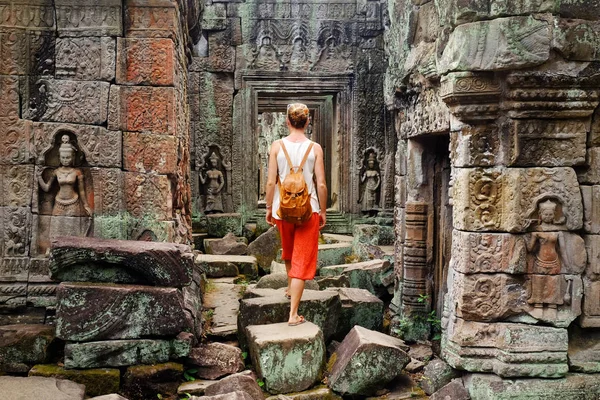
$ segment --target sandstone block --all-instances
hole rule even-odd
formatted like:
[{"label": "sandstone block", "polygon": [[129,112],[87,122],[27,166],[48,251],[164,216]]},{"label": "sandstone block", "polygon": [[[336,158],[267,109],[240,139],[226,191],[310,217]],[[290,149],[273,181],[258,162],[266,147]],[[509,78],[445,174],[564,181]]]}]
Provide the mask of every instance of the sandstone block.
[{"label": "sandstone block", "polygon": [[171,174],[175,174],[177,169],[178,159],[178,139],[173,136],[146,133],[132,132],[125,132],[123,135],[123,168],[128,171],[144,173]]},{"label": "sandstone block", "polygon": [[503,234],[493,233],[476,233],[453,230],[452,251],[453,256],[451,262],[453,270],[466,274],[502,272],[512,274],[524,274],[527,270],[527,265],[526,258],[527,254],[524,237],[520,235]]},{"label": "sandstone block", "polygon": [[[579,320],[579,325],[584,328],[596,328],[600,327],[600,299],[598,295],[600,292],[600,280],[598,280],[597,267],[592,263],[593,268],[588,269],[587,273],[591,275],[583,278],[583,285],[584,297],[582,315]],[[593,255],[597,258],[597,253]]]},{"label": "sandstone block", "polygon": [[287,399],[296,400],[342,400],[342,398],[333,392],[330,388],[326,387],[322,387],[294,393],[287,393],[284,395],[272,396],[267,398],[266,400],[289,400]]},{"label": "sandstone block", "polygon": [[19,111],[19,81],[17,77],[3,76],[0,79],[0,92],[5,100],[1,106],[0,104],[0,117],[7,117],[12,116],[18,119]]},{"label": "sandstone block", "polygon": [[98,396],[118,392],[120,384],[120,371],[117,369],[97,369],[75,370],[69,370],[56,365],[51,364],[49,365],[35,365],[29,372],[28,376],[37,376],[60,379],[64,379],[84,385],[86,390],[86,395],[91,396]]},{"label": "sandstone block", "polygon": [[182,287],[190,284],[192,279],[193,261],[193,254],[188,246],[169,243],[68,237],[52,240],[50,255],[50,270],[52,278],[59,281],[81,282],[132,283],[170,287]]},{"label": "sandstone block", "polygon": [[[73,0],[59,0],[55,3],[56,13],[56,23],[59,36],[83,37],[94,36],[123,36],[122,30],[123,24],[122,17],[123,13],[122,8],[122,3],[117,0],[110,0],[100,5],[94,1],[90,0],[83,1]],[[77,14],[77,18],[72,17]]]},{"label": "sandstone block", "polygon": [[331,244],[318,245],[318,252],[317,269],[333,265],[337,265],[345,263],[345,259],[352,254],[352,245],[348,243],[335,243]]},{"label": "sandstone block", "polygon": [[467,321],[457,318],[449,321],[448,327],[442,341],[442,357],[454,368],[475,372],[491,372],[504,377],[540,377],[555,378],[562,377],[568,372],[567,357],[568,339],[566,329],[515,323],[484,323]]},{"label": "sandstone block", "polygon": [[286,323],[247,326],[247,331],[250,354],[257,371],[258,376],[264,380],[266,389],[271,393],[286,393],[305,390],[311,387],[319,379],[325,359],[325,345],[322,331],[313,323],[307,322],[297,326],[290,326]]},{"label": "sandstone block", "polygon": [[131,172],[126,172],[124,175],[124,195],[125,207],[127,211],[137,218],[145,217],[157,221],[163,221],[173,218],[173,195],[170,181],[168,177],[163,175],[146,174]]},{"label": "sandstone block", "polygon": [[195,379],[197,380],[182,383],[178,388],[178,394],[183,395],[187,394],[200,396],[204,394],[206,387],[207,387],[217,382],[215,381],[209,380]]},{"label": "sandstone block", "polygon": [[354,395],[358,394],[367,395],[371,394],[382,386],[392,381],[402,373],[402,369],[409,363],[410,358],[405,351],[407,347],[402,340],[381,333],[356,326],[349,333],[334,354],[330,363],[332,363],[328,385],[335,391],[343,394]]},{"label": "sandstone block", "polygon": [[[69,122],[74,123],[100,125],[107,121],[109,86],[109,82],[89,81],[76,81],[60,80],[49,78],[38,79],[31,77],[23,83],[25,89],[22,101],[23,117],[27,119],[39,121]],[[40,92],[45,92],[45,96],[37,96]]]},{"label": "sandstone block", "polygon": [[115,75],[115,60],[116,50],[115,39],[110,37],[81,37],[79,38],[67,37],[56,38],[56,59],[55,63],[56,71],[56,76],[61,78],[81,80],[96,80],[111,81]]},{"label": "sandstone block", "polygon": [[581,329],[575,326],[569,331],[568,360],[570,371],[586,373],[600,373],[600,333],[598,330],[586,329]]},{"label": "sandstone block", "polygon": [[587,149],[586,162],[586,168],[582,169],[578,174],[579,183],[592,185],[596,184],[600,184],[600,147],[593,147]]},{"label": "sandstone block", "polygon": [[248,247],[246,237],[237,237],[231,233],[229,233],[221,239],[204,239],[204,246],[206,254],[219,255],[245,255]]},{"label": "sandstone block", "polygon": [[175,4],[166,2],[155,2],[149,3],[145,1],[134,1],[128,3],[124,23],[126,36],[140,38],[170,38],[174,40],[178,35],[180,23],[179,17],[179,13]]},{"label": "sandstone block", "polygon": [[57,292],[58,300],[56,328],[57,336],[63,340],[86,341],[109,339],[134,339],[146,336],[175,336],[185,330],[191,331],[192,325],[184,311],[183,297],[180,290],[173,288],[159,288],[146,286],[128,285],[72,283],[61,283]]},{"label": "sandstone block", "polygon": [[8,325],[0,326],[0,372],[19,373],[25,373],[35,364],[47,362],[51,354],[49,353],[51,344],[54,340],[54,327],[46,325],[34,325],[20,324],[18,325]]},{"label": "sandstone block", "polygon": [[461,375],[459,372],[455,371],[452,367],[442,360],[436,358],[428,363],[425,367],[423,377],[424,377],[421,381],[421,386],[427,395],[431,395],[447,385],[455,378]]},{"label": "sandstone block", "polygon": [[132,132],[141,132],[172,135],[176,134],[175,109],[175,93],[173,87],[147,87],[139,86],[131,87],[111,85],[110,92],[108,128],[112,130],[120,130]]},{"label": "sandstone block", "polygon": [[143,364],[149,364],[164,363],[170,360],[188,356],[192,347],[191,341],[183,339],[163,340],[143,339],[135,340],[116,340],[80,343],[66,343],[65,348],[65,368],[78,369],[109,367],[119,367]]},{"label": "sandstone block", "polygon": [[117,57],[118,61],[116,71],[116,82],[119,84],[136,85],[169,86],[173,85],[175,72],[174,60],[176,60],[175,54],[174,44],[171,39],[152,38],[153,39],[129,38],[117,38]]},{"label": "sandstone block", "polygon": [[0,388],[6,399],[17,400],[45,399],[60,400],[83,400],[85,392],[85,386],[68,380],[42,377],[24,377],[0,376]]},{"label": "sandstone block", "polygon": [[463,385],[462,380],[458,379],[453,379],[452,381],[444,386],[433,394],[430,398],[430,400],[444,400],[448,399],[457,400],[471,400],[468,392]]},{"label": "sandstone block", "polygon": [[350,287],[354,288],[365,289],[377,296],[387,293],[387,289],[385,283],[387,283],[386,277],[394,271],[389,261],[379,259],[350,264],[334,265],[322,268],[318,274],[322,276],[330,276],[343,275],[347,276],[350,282]]},{"label": "sandstone block", "polygon": [[[550,24],[546,21],[534,19],[532,16],[520,17],[499,18],[491,21],[476,22],[460,25],[452,33],[441,58],[439,68],[441,73],[453,71],[493,71],[528,67],[539,65],[548,60],[550,52]],[[509,47],[508,43],[516,43]]]},{"label": "sandstone block", "polygon": [[334,290],[340,295],[342,306],[342,314],[339,323],[336,337],[343,339],[350,331],[355,326],[360,326],[367,329],[378,331],[382,329],[383,320],[384,302],[366,290],[355,288],[339,288]]},{"label": "sandstone block", "polygon": [[565,378],[557,379],[506,379],[490,374],[468,374],[463,379],[465,386],[469,392],[472,400],[506,400],[525,395],[529,398],[534,399],[552,399],[571,398],[592,399],[600,397],[600,376],[597,374],[568,374]]},{"label": "sandstone block", "polygon": [[243,371],[245,366],[242,356],[242,351],[237,347],[222,343],[215,342],[213,343],[207,343],[197,348],[192,349],[187,362],[197,367],[198,371],[197,376],[203,379],[214,380],[223,376],[236,373]]},{"label": "sandstone block", "polygon": [[242,236],[242,218],[240,214],[234,213],[224,214],[211,214],[206,216],[208,224],[208,232],[211,237],[223,237],[232,232],[236,236]]},{"label": "sandstone block", "polygon": [[364,243],[364,244],[381,245],[393,245],[395,238],[394,232],[392,226],[370,225],[355,225],[353,232],[353,244]]},{"label": "sandstone block", "polygon": [[593,186],[581,186],[581,190],[584,210],[584,229],[586,233],[599,234],[600,232],[600,185],[595,185]]},{"label": "sandstone block", "polygon": [[[258,297],[241,300],[240,305],[240,310],[238,318],[238,332],[241,345],[245,345],[245,327],[252,325],[261,325],[279,323],[287,321],[289,316],[289,301],[282,290],[257,289],[253,292]],[[341,311],[341,303],[339,295],[333,292],[305,290],[302,297],[299,308],[299,314],[304,316],[307,320],[317,325],[323,332],[325,340],[329,340],[336,332]]]},{"label": "sandstone block", "polygon": [[254,276],[258,276],[258,268],[256,258],[252,256],[220,255],[199,254],[195,260],[196,267],[203,271],[211,278],[230,277],[234,277],[241,274],[245,275]]},{"label": "sandstone block", "polygon": [[[287,288],[287,282],[288,278],[287,273],[271,273],[260,278],[256,285],[256,289],[276,289]],[[305,281],[305,289],[314,290],[319,290],[319,286],[314,280]]]},{"label": "sandstone block", "polygon": [[184,368],[182,364],[170,362],[171,363],[128,367],[124,375],[123,379],[121,392],[130,400],[145,400],[153,398],[160,394],[164,397],[176,394],[179,382],[182,378]]},{"label": "sandstone block", "polygon": [[[344,275],[338,275],[334,276],[316,277],[315,276],[315,280],[318,284],[320,290],[324,290],[330,288],[346,288],[350,287],[350,281],[348,277]],[[285,268],[283,271],[285,272]]]},{"label": "sandstone block", "polygon": [[276,259],[281,246],[281,241],[278,229],[275,227],[271,227],[268,231],[262,234],[251,243],[249,245],[247,249],[247,254],[256,256],[259,267],[268,272],[270,271],[271,263]]},{"label": "sandstone block", "polygon": [[600,21],[592,21],[560,18],[555,29],[553,37],[553,48],[557,50],[562,56],[568,60],[581,61],[596,61],[600,60],[600,35],[597,33],[600,32]]},{"label": "sandstone block", "polygon": [[253,400],[252,396],[246,392],[240,390],[228,393],[209,396],[203,396],[199,397],[193,396],[189,400]]},{"label": "sandstone block", "polygon": [[214,396],[227,394],[238,391],[244,392],[250,395],[253,400],[263,400],[264,396],[262,391],[256,381],[255,376],[247,371],[245,371],[240,373],[234,374],[224,378],[217,382],[209,386],[205,390],[205,396]]}]

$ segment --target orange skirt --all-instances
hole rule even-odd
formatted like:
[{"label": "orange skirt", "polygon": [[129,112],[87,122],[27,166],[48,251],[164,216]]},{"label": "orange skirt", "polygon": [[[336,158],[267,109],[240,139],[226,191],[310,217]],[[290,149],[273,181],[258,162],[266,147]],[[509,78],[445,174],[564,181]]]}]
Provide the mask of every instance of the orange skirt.
[{"label": "orange skirt", "polygon": [[276,219],[276,223],[280,233],[282,245],[282,258],[285,262],[291,260],[291,268],[288,274],[290,278],[295,278],[303,280],[312,280],[316,274],[317,259],[318,251],[319,225],[319,214],[314,212],[310,219],[300,225],[296,225],[285,221]]}]

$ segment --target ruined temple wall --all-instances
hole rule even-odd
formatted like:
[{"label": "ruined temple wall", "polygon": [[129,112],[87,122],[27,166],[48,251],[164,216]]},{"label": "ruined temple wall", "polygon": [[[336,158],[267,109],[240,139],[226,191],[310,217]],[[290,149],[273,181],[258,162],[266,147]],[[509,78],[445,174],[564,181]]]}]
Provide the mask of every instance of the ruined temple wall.
[{"label": "ruined temple wall", "polygon": [[[320,112],[319,116],[336,122],[324,134],[331,138],[330,146],[325,150],[333,155],[330,164],[335,185],[329,187],[334,205],[340,211],[360,214],[361,206],[358,201],[363,190],[359,175],[370,148],[376,151],[383,181],[380,195],[380,207],[387,210],[393,207],[393,176],[395,143],[391,116],[384,107],[383,84],[387,63],[383,45],[383,33],[387,18],[386,2],[358,0],[298,1],[230,1],[220,0],[207,3],[202,22],[204,41],[192,63],[189,87],[193,138],[192,161],[194,198],[199,213],[206,212],[206,183],[200,182],[210,168],[210,154],[216,154],[218,168],[225,177],[226,184],[221,194],[224,213],[256,209],[258,197],[259,162],[258,149],[258,113],[264,109],[258,98],[274,98],[272,107],[284,112],[286,102],[297,100],[308,102],[311,110]],[[334,105],[328,103],[327,95],[335,98]]]},{"label": "ruined temple wall", "polygon": [[[428,197],[432,180],[420,178],[424,170],[411,162],[424,153],[419,145],[438,135],[448,135],[452,178],[449,188],[453,213],[452,249],[449,263],[444,319],[443,357],[454,367],[475,372],[492,372],[503,377],[562,377],[569,371],[594,372],[598,361],[593,355],[584,366],[582,355],[567,352],[567,347],[578,348],[581,334],[574,326],[590,329],[598,326],[597,246],[596,211],[598,108],[600,92],[600,4],[596,1],[467,1],[442,0],[436,1],[389,1],[391,27],[385,35],[390,66],[386,80],[386,99],[397,111],[398,148],[406,150],[397,156],[407,168],[397,172],[398,192],[406,194],[406,199],[397,197],[396,230],[406,229],[404,246],[399,249],[404,265],[397,270],[400,317],[409,318],[432,307],[415,301],[419,289],[429,295],[434,273],[428,252],[433,243],[430,233],[436,215],[431,215],[432,201]],[[415,227],[420,215],[429,222]],[[518,335],[520,340],[504,340]]]},{"label": "ruined temple wall", "polygon": [[[46,252],[52,237],[66,235],[134,239],[138,238],[186,242],[190,239],[189,149],[187,91],[187,66],[201,5],[195,1],[124,1],[23,0],[0,2],[0,89],[3,99],[0,110],[0,292],[0,322],[45,322],[46,307],[54,307],[56,286],[48,276]],[[63,155],[72,155],[72,169],[61,168]],[[59,181],[64,187],[59,195]]]}]

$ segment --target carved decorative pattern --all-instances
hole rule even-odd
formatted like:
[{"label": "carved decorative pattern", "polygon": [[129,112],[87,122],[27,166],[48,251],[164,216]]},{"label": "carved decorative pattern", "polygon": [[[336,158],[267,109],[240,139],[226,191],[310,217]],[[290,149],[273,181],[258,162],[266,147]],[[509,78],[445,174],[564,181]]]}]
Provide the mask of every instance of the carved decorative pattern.
[{"label": "carved decorative pattern", "polygon": [[112,38],[87,37],[83,38],[60,38],[56,40],[56,73],[57,77],[61,77],[84,80],[94,80],[96,79],[109,80],[113,79],[115,74],[115,53],[116,55],[115,40]]},{"label": "carved decorative pattern", "polygon": [[427,284],[427,234],[428,208],[427,204],[421,203],[407,202],[405,209],[406,215],[405,219],[406,231],[406,237],[404,247],[403,270],[403,286],[402,299],[403,311],[405,315],[409,315],[413,312],[427,311],[429,304],[423,301],[421,297],[427,295],[428,291]]},{"label": "carved decorative pattern", "polygon": [[29,254],[29,247],[31,220],[31,214],[28,208],[22,207],[17,208],[13,207],[6,207],[4,210],[4,230],[3,234],[4,238],[4,250],[3,255],[6,257],[27,257]]}]

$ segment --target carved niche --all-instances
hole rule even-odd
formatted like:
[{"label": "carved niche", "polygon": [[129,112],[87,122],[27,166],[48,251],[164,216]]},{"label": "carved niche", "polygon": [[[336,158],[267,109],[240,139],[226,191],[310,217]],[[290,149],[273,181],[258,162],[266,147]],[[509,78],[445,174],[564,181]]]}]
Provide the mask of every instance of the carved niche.
[{"label": "carved niche", "polygon": [[217,145],[210,145],[207,152],[202,156],[201,162],[197,167],[199,180],[200,196],[199,202],[203,213],[208,214],[228,213],[233,212],[231,184],[231,163],[225,162],[221,148]]},{"label": "carved niche", "polygon": [[361,206],[361,212],[373,216],[377,215],[380,207],[380,203],[381,183],[382,183],[380,167],[379,166],[378,153],[375,149],[369,148],[364,152],[363,159],[363,164],[359,173],[360,185],[360,196],[358,201]]}]

